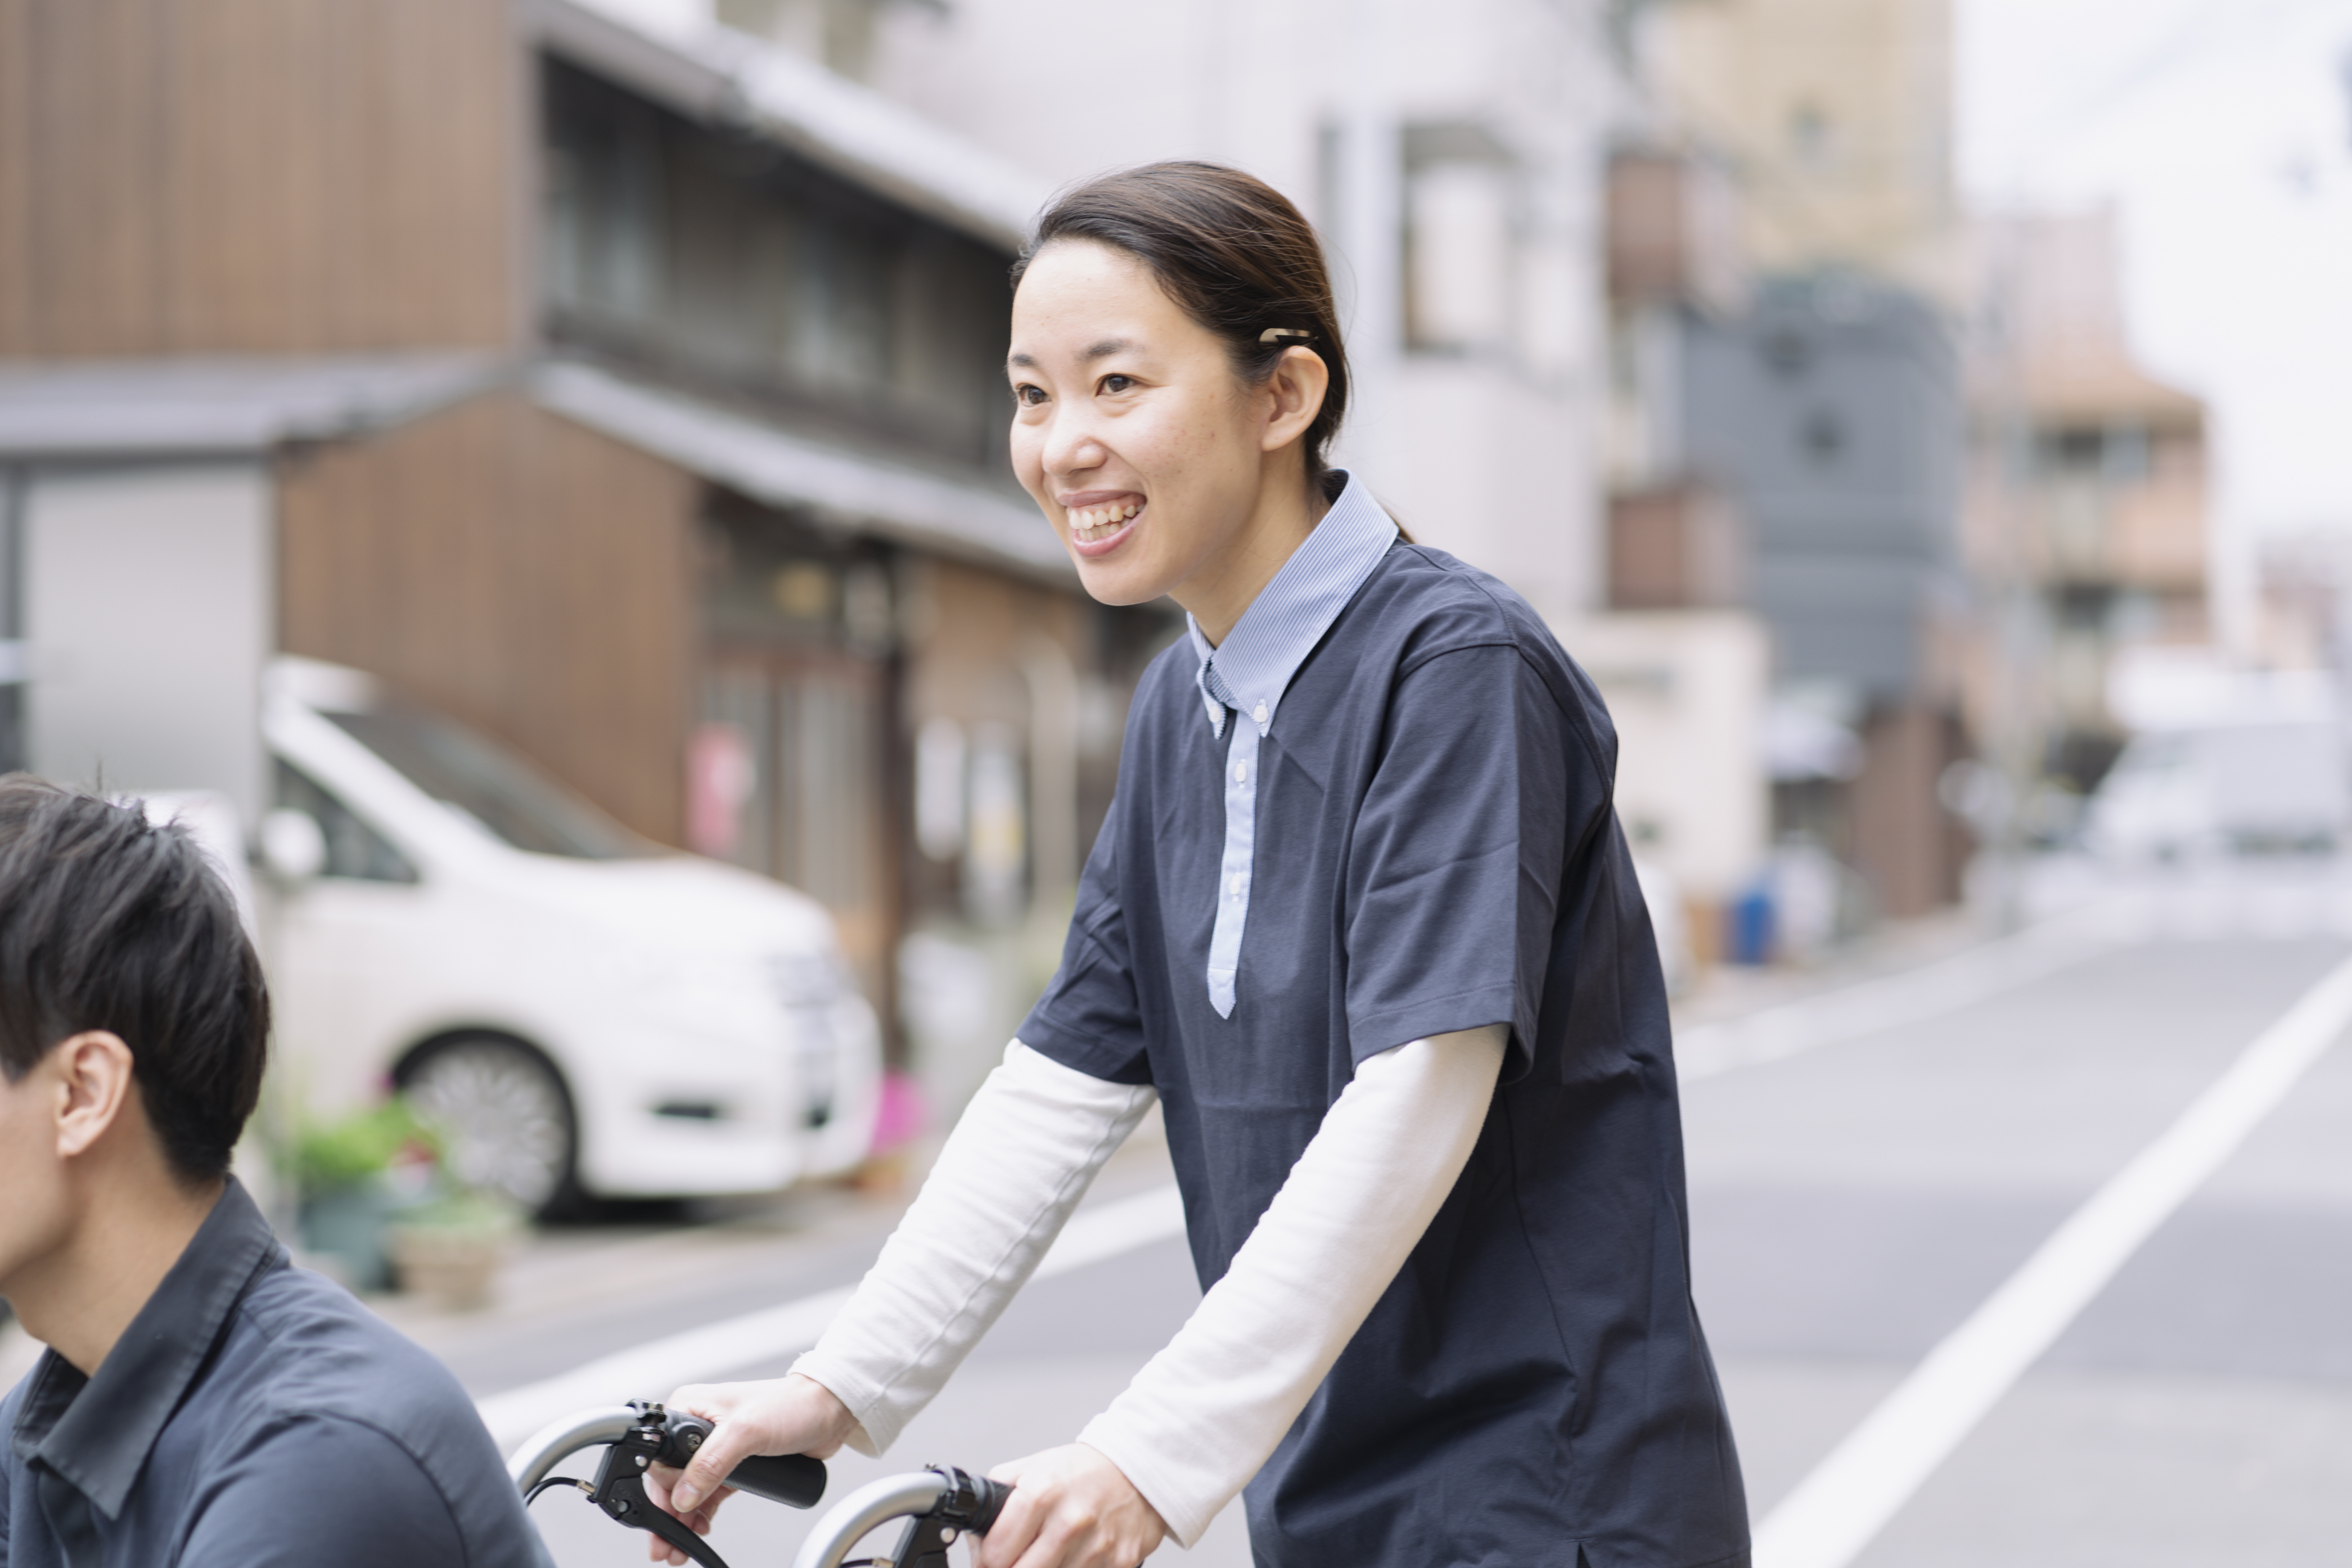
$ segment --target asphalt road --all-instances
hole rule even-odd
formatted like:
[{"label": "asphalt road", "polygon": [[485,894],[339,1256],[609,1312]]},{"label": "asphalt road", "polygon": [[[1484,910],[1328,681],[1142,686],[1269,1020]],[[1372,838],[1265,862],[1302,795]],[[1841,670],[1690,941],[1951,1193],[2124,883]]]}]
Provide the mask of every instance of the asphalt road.
[{"label": "asphalt road", "polygon": [[[2162,879],[2109,896],[2095,921],[2012,942],[1960,985],[1948,969],[1877,983],[1872,1012],[1799,1004],[1783,1016],[1775,1049],[1747,1061],[1711,1056],[1695,1030],[1685,1095],[1697,1294],[1730,1402],[1755,1517],[1761,1522],[2085,1204],[2213,1087],[2250,1045],[2352,952],[2352,895],[2305,870]],[[1851,1561],[1868,1568],[1982,1564],[2253,1565],[2352,1563],[2352,1040],[2333,1045],[2162,1222],[1927,1474]],[[684,1232],[628,1231],[561,1238],[500,1312],[476,1321],[409,1321],[479,1395],[513,1388],[651,1336],[853,1280],[889,1224],[889,1204],[834,1200]],[[838,1463],[835,1496],[867,1477],[938,1459],[975,1468],[1066,1440],[1180,1325],[1198,1296],[1181,1244],[1160,1240],[1034,1286],[888,1459]],[[558,1492],[534,1510],[564,1568],[644,1561],[640,1543]],[[787,1563],[807,1517],[738,1499],[715,1540],[735,1568]],[[1149,1145],[1124,1153],[1104,1185],[1112,1197],[1164,1181],[1164,1160]],[[1221,1568],[1250,1561],[1236,1510],[1184,1561]]]}]

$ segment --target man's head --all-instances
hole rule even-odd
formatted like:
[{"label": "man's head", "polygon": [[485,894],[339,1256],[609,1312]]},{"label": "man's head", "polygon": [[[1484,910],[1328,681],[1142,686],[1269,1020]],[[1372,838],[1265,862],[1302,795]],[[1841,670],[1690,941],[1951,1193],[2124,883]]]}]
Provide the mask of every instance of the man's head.
[{"label": "man's head", "polygon": [[215,1190],[260,1090],[269,1010],[260,968],[226,885],[184,831],[151,826],[139,811],[20,775],[0,778],[0,1283],[7,1280],[72,1224],[78,1175],[100,1169],[150,1173],[188,1196]]}]

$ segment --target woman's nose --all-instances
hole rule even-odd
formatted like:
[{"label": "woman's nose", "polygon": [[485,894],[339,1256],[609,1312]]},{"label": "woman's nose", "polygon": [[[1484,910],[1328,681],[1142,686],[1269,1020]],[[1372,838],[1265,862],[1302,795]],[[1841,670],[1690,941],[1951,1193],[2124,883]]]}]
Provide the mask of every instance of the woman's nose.
[{"label": "woman's nose", "polygon": [[1057,409],[1046,436],[1042,457],[1046,472],[1058,476],[1082,472],[1103,465],[1108,454],[1093,427],[1093,421],[1083,409],[1065,412]]}]

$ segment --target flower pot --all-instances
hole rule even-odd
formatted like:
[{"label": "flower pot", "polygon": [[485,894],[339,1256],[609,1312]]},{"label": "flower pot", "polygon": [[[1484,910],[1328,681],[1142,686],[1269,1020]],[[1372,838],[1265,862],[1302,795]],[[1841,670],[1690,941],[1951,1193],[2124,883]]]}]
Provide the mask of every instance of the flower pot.
[{"label": "flower pot", "polygon": [[373,1178],[318,1191],[301,1200],[299,1225],[304,1249],[324,1262],[352,1290],[380,1290],[391,1282],[391,1265],[386,1250],[385,1228],[399,1202],[380,1180]]},{"label": "flower pot", "polygon": [[390,1256],[399,1289],[454,1310],[476,1310],[488,1305],[510,1238],[510,1232],[502,1228],[401,1224],[390,1227]]}]

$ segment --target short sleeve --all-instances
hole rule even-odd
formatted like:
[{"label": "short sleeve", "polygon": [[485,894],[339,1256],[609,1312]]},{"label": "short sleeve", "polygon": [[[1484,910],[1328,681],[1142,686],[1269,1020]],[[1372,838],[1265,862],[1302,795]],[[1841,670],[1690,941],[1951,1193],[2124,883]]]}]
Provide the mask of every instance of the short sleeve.
[{"label": "short sleeve", "polygon": [[1086,866],[1060,967],[1017,1034],[1022,1043],[1067,1068],[1110,1082],[1140,1085],[1152,1081],[1118,878],[1116,843],[1121,821],[1120,802],[1115,799]]},{"label": "short sleeve", "polygon": [[1352,1057],[1358,1061],[1411,1040],[1497,1023],[1512,1029],[1505,1079],[1522,1076],[1530,1066],[1571,840],[1607,805],[1607,786],[1548,683],[1513,645],[1500,643],[1459,648],[1432,657],[1402,675],[1391,696],[1382,751],[1359,810],[1345,879],[1346,1000]]},{"label": "short sleeve", "polygon": [[181,1568],[310,1568],[326,1562],[346,1568],[404,1568],[420,1563],[465,1564],[478,1556],[460,1530],[449,1502],[404,1447],[373,1426],[343,1417],[320,1416],[287,1423],[234,1458],[212,1484],[178,1560]]}]

